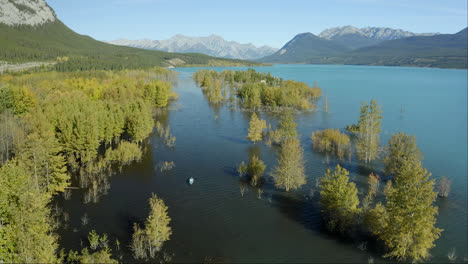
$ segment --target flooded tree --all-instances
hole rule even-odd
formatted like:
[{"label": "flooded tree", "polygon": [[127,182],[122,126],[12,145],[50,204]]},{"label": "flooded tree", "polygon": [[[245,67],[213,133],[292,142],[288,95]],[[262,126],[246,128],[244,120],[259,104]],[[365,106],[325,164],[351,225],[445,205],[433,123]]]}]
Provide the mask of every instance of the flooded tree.
[{"label": "flooded tree", "polygon": [[444,197],[444,198],[448,197],[449,194],[451,189],[451,180],[449,180],[446,176],[442,176],[438,183],[437,188],[439,197]]},{"label": "flooded tree", "polygon": [[169,171],[175,167],[175,165],[174,161],[160,161],[155,167],[155,169],[159,170],[161,172]]},{"label": "flooded tree", "polygon": [[140,161],[143,153],[140,146],[135,143],[126,141],[121,141],[119,145],[115,149],[109,148],[105,153],[104,159],[106,162],[119,164],[120,166],[127,165],[134,161]]},{"label": "flooded tree", "polygon": [[377,194],[380,184],[380,179],[379,175],[372,173],[368,176],[368,182],[369,188],[368,186],[368,191],[363,201],[363,206],[364,210],[367,210],[370,206]]},{"label": "flooded tree", "polygon": [[438,212],[438,208],[432,204],[436,201],[437,194],[434,190],[434,180],[429,180],[430,174],[422,166],[421,161],[413,159],[414,160],[407,160],[401,163],[397,175],[394,175],[394,185],[390,180],[385,189],[385,196],[386,202],[383,206],[380,202],[374,209],[370,210],[370,219],[366,222],[370,223],[370,228],[373,234],[385,243],[387,250],[385,257],[391,257],[401,260],[421,261],[429,257],[429,250],[435,246],[434,241],[439,238],[442,230],[435,227],[436,219]]},{"label": "flooded tree", "polygon": [[107,247],[93,253],[89,253],[87,249],[85,249],[81,252],[81,256],[79,262],[82,263],[104,263],[115,264],[119,263],[118,261],[112,258],[112,254],[110,249]]},{"label": "flooded tree", "polygon": [[167,106],[169,98],[170,90],[171,92],[172,87],[171,83],[159,80],[155,80],[146,84],[145,84],[143,89],[144,91],[144,96],[146,100],[147,100],[153,105],[157,107],[163,107]]},{"label": "flooded tree", "polygon": [[367,163],[378,158],[379,154],[379,135],[381,131],[382,110],[375,100],[371,100],[369,104],[363,102],[361,107],[359,120],[357,126],[353,127],[358,133],[358,139],[356,147],[357,149],[358,158],[366,162]]},{"label": "flooded tree", "polygon": [[166,146],[171,148],[176,146],[175,145],[176,137],[172,135],[170,127],[170,125],[167,125],[165,128],[158,120],[156,123],[156,130],[158,135],[163,141],[163,142]]},{"label": "flooded tree", "polygon": [[134,257],[138,259],[141,258],[146,259],[147,257],[154,258],[162,246],[165,241],[169,240],[172,230],[169,224],[171,220],[168,215],[167,211],[168,207],[165,205],[163,200],[158,198],[154,193],[149,200],[150,208],[150,212],[145,224],[145,228],[141,229],[137,224],[134,224],[134,233],[132,237],[132,241],[131,248],[134,254]]},{"label": "flooded tree", "polygon": [[273,177],[275,181],[275,186],[279,188],[284,189],[287,191],[297,189],[306,183],[305,171],[303,155],[303,150],[298,139],[294,137],[290,137],[285,139],[281,145],[280,156],[278,160],[278,166],[274,168]]},{"label": "flooded tree", "polygon": [[342,133],[337,129],[327,129],[319,131],[313,132],[311,136],[313,148],[321,152],[327,153],[331,153],[337,156],[338,158],[343,159],[346,153],[350,151],[350,140],[347,134]]},{"label": "flooded tree", "polygon": [[243,161],[238,168],[238,173],[239,171],[240,176],[246,175],[252,178],[250,180],[252,186],[255,186],[259,184],[264,172],[266,168],[266,167],[262,160],[259,159],[257,155],[253,155],[250,159],[248,164],[246,165]]},{"label": "flooded tree", "polygon": [[86,247],[81,250],[81,252],[70,250],[68,254],[64,254],[62,250],[61,255],[61,261],[68,263],[106,263],[115,264],[119,262],[112,258],[112,252],[108,245],[108,239],[106,234],[100,236],[94,229],[88,234],[88,241],[90,245],[90,250]]},{"label": "flooded tree", "polygon": [[248,133],[247,139],[255,143],[256,142],[261,141],[263,136],[263,131],[267,128],[266,123],[266,121],[262,119],[259,119],[256,113],[254,112],[251,117],[249,124]]},{"label": "flooded tree", "polygon": [[384,172],[392,176],[401,174],[400,170],[407,161],[418,161],[422,159],[422,155],[419,149],[418,149],[415,136],[410,136],[407,134],[400,132],[397,134],[393,134],[390,139],[386,151],[383,161],[385,165]]},{"label": "flooded tree", "polygon": [[346,232],[349,228],[355,224],[355,220],[359,211],[358,204],[359,206],[358,192],[354,183],[350,182],[349,176],[349,172],[338,164],[334,171],[327,169],[326,173],[320,180],[320,203],[323,209],[322,212],[324,218],[330,231],[338,231],[342,233]]},{"label": "flooded tree", "polygon": [[328,113],[329,109],[328,96],[328,94],[325,94],[325,96],[323,104],[323,111],[326,113]]},{"label": "flooded tree", "polygon": [[270,145],[271,143],[278,144],[280,145],[285,139],[298,137],[297,136],[297,128],[296,130],[297,125],[294,120],[294,116],[293,116],[292,112],[288,111],[281,115],[280,121],[276,129],[277,130],[270,131],[268,135],[269,139],[268,140]]}]

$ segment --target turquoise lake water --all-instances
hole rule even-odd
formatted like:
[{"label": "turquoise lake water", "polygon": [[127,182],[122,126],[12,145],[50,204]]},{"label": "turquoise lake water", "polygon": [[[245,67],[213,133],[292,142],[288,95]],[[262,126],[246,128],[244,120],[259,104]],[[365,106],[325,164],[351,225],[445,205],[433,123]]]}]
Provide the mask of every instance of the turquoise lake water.
[{"label": "turquoise lake water", "polygon": [[[122,245],[118,254],[126,261],[133,261],[127,246],[130,242],[133,222],[143,222],[148,213],[147,201],[153,191],[168,204],[173,234],[162,250],[176,262],[203,262],[207,257],[219,262],[367,262],[370,256],[377,262],[384,262],[381,251],[372,239],[362,237],[352,240],[344,240],[325,231],[321,222],[318,191],[314,182],[326,169],[339,163],[350,171],[351,178],[357,185],[362,196],[367,190],[367,175],[371,172],[381,173],[383,165],[379,160],[367,165],[354,161],[326,160],[324,156],[312,150],[310,136],[313,131],[326,128],[337,128],[344,130],[345,126],[358,121],[360,102],[376,99],[383,111],[381,146],[386,145],[391,135],[400,131],[416,136],[419,147],[424,154],[423,164],[436,180],[444,175],[453,181],[450,197],[435,202],[439,206],[438,227],[444,229],[441,238],[437,240],[430,262],[446,262],[448,252],[454,247],[459,261],[468,256],[467,247],[467,134],[467,70],[422,68],[322,65],[276,65],[269,67],[255,67],[256,71],[269,72],[274,76],[305,82],[312,86],[315,81],[328,96],[329,113],[321,112],[323,99],[318,101],[317,111],[297,114],[296,119],[306,162],[307,184],[298,191],[287,193],[275,189],[269,174],[276,164],[277,148],[259,144],[252,144],[245,140],[250,114],[227,107],[211,107],[190,76],[199,68],[179,68],[179,80],[174,90],[179,94],[179,100],[172,104],[166,115],[157,117],[161,123],[170,125],[171,131],[177,139],[175,148],[168,149],[155,134],[146,142],[148,149],[141,162],[128,166],[108,179],[110,188],[97,203],[83,204],[83,190],[74,190],[71,199],[58,201],[70,218],[69,224],[60,230],[62,245],[68,249],[79,249],[91,229],[108,234],[112,246],[117,237]],[[240,181],[235,171],[237,165],[254,152],[267,164],[266,179],[260,200],[256,189]],[[174,161],[177,167],[163,174],[155,168],[160,161]],[[263,112],[262,117],[275,124],[279,117]],[[80,219],[86,213],[91,221],[83,228]],[[195,183],[192,187],[185,183],[189,177],[195,177]]]}]

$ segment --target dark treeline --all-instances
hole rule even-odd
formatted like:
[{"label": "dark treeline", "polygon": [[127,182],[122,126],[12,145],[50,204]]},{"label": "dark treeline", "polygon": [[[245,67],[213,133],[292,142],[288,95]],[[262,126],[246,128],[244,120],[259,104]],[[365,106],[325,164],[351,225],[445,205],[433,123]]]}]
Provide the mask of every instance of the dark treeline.
[{"label": "dark treeline", "polygon": [[[174,72],[160,68],[154,68],[147,70],[101,71],[64,73],[53,72],[33,73],[13,76],[4,73],[0,78],[0,262],[47,263],[60,261],[57,250],[57,238],[51,218],[50,203],[53,196],[59,193],[66,192],[71,183],[88,190],[84,198],[84,202],[97,201],[97,196],[106,186],[111,165],[117,164],[121,166],[140,159],[142,155],[141,142],[148,137],[154,128],[153,107],[165,107],[170,100],[178,96],[172,92],[172,83],[177,77]],[[61,261],[80,262],[92,261],[109,262],[110,253],[107,246],[93,254],[85,250],[67,258],[62,254]]]},{"label": "dark treeline", "polygon": [[228,101],[232,102],[237,98],[243,108],[254,109],[275,109],[290,108],[298,110],[306,110],[315,108],[314,100],[321,96],[322,92],[320,88],[315,84],[312,88],[302,82],[298,82],[291,80],[285,80],[273,76],[269,73],[261,73],[251,69],[244,71],[238,71],[226,70],[219,72],[212,70],[199,70],[193,76],[194,80],[201,86],[205,95],[211,103],[218,103]]}]

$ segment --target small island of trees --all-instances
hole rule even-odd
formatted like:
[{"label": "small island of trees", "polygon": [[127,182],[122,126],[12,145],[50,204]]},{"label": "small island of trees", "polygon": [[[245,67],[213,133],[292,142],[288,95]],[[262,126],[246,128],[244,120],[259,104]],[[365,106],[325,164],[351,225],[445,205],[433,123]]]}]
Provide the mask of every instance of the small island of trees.
[{"label": "small island of trees", "polygon": [[211,103],[220,103],[226,101],[233,101],[237,98],[242,108],[253,109],[277,110],[285,108],[300,110],[310,110],[316,107],[314,103],[322,94],[322,90],[315,84],[312,88],[303,82],[298,82],[291,80],[286,81],[280,78],[275,77],[270,74],[260,73],[252,69],[245,71],[239,71],[225,70],[220,73],[214,70],[200,70],[194,73],[193,77],[196,82],[202,89],[204,94]]}]

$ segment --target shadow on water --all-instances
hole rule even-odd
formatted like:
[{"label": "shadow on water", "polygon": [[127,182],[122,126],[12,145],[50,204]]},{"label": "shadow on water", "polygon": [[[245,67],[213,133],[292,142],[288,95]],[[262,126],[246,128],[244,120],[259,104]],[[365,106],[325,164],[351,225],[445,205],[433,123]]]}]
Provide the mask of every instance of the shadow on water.
[{"label": "shadow on water", "polygon": [[320,214],[320,209],[318,206],[318,204],[304,199],[304,197],[295,195],[294,193],[276,192],[272,197],[273,205],[278,208],[281,213],[302,225],[309,230],[319,233],[321,232],[320,223],[321,221],[319,216]]},{"label": "shadow on water", "polygon": [[255,145],[250,145],[247,150],[248,152],[249,161],[253,156],[256,156],[261,159],[261,149],[260,144],[253,144]]},{"label": "shadow on water", "polygon": [[239,174],[236,167],[228,166],[224,166],[223,169],[224,173],[231,176],[238,176]]},{"label": "shadow on water", "polygon": [[221,138],[229,141],[233,143],[240,144],[249,144],[249,141],[245,139],[236,137],[233,137],[221,135],[217,135],[218,138]]},{"label": "shadow on water", "polygon": [[382,243],[378,241],[366,230],[362,230],[359,224],[356,225],[349,234],[341,234],[337,232],[332,232],[328,230],[325,222],[321,216],[321,210],[319,200],[319,195],[315,195],[307,199],[294,193],[277,192],[271,195],[272,202],[272,206],[278,208],[281,213],[298,223],[308,230],[325,239],[331,239],[335,241],[339,244],[347,247],[352,246],[354,251],[359,252],[365,251],[367,255],[368,255],[375,260],[382,260],[381,256],[385,253]]}]

